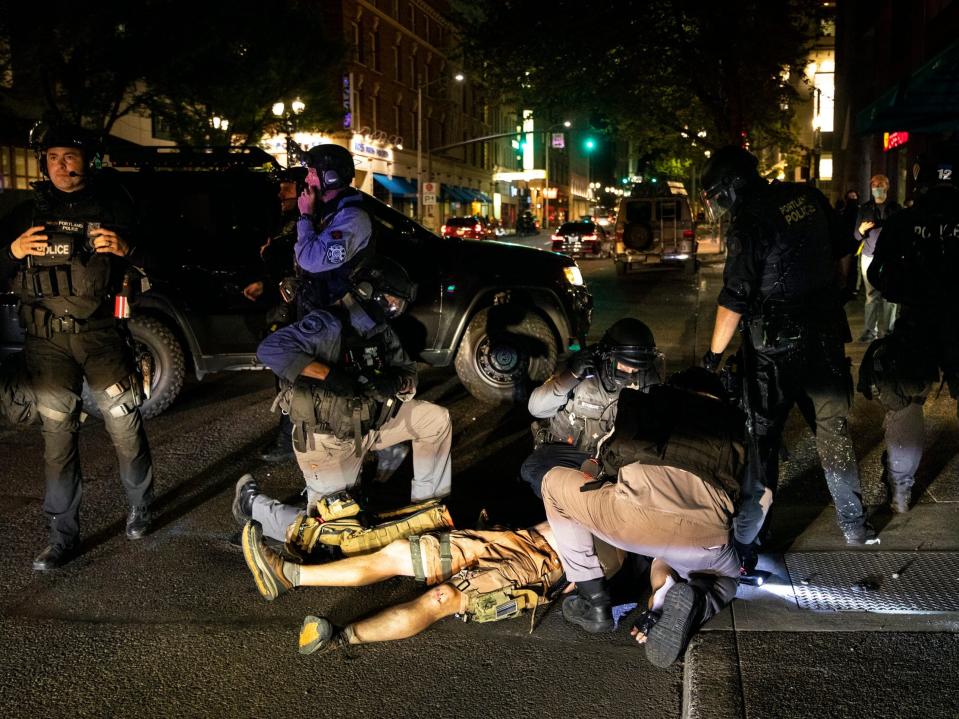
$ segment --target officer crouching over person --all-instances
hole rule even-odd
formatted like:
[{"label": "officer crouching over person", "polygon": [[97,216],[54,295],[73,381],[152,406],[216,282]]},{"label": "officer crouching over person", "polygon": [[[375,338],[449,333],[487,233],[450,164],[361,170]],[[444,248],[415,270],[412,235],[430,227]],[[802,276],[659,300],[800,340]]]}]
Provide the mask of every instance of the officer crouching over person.
[{"label": "officer crouching over person", "polygon": [[652,558],[672,569],[681,580],[667,590],[659,616],[643,613],[634,629],[634,636],[645,641],[647,659],[657,666],[667,667],[680,657],[695,630],[735,598],[739,574],[739,560],[730,534],[745,458],[742,412],[724,400],[725,392],[717,376],[701,368],[692,368],[672,376],[667,384],[650,387],[648,391],[622,390],[614,433],[600,446],[599,459],[603,474],[596,481],[578,470],[556,467],[545,475],[542,487],[545,509],[567,578],[576,584],[578,590],[563,601],[563,618],[593,634],[614,629],[611,601],[594,546],[594,537],[622,550]]},{"label": "officer crouching over person", "polygon": [[876,340],[866,351],[860,370],[859,388],[870,400],[874,395],[887,410],[884,422],[886,449],[883,455],[884,473],[893,512],[904,513],[909,511],[915,477],[924,449],[923,405],[933,384],[940,382],[940,372],[953,398],[959,398],[959,299],[955,287],[955,273],[959,263],[959,193],[956,183],[959,170],[959,148],[955,142],[936,148],[930,156],[921,156],[913,171],[919,193],[914,205],[888,219],[877,243],[867,278],[886,301],[900,303],[901,313],[890,336]]},{"label": "officer crouching over person", "polygon": [[43,507],[50,525],[49,544],[33,561],[35,571],[53,570],[77,556],[80,536],[79,510],[82,492],[78,441],[83,380],[87,380],[117,453],[120,475],[130,507],[125,530],[128,539],[139,539],[149,531],[153,483],[152,459],[139,410],[142,386],[123,322],[114,317],[114,297],[122,310],[124,284],[140,281],[127,274],[136,262],[131,236],[136,228],[131,201],[121,190],[94,173],[94,141],[88,132],[70,126],[36,126],[30,140],[46,180],[35,184],[34,199],[15,209],[5,224],[5,237],[18,233],[4,251],[17,269],[13,287],[20,300],[19,315],[26,334],[24,353],[28,381],[35,394],[43,438],[46,493]]},{"label": "officer crouching over person", "polygon": [[[312,310],[301,320],[270,335],[258,346],[258,358],[279,376],[284,386],[276,401],[292,420],[294,453],[305,480],[310,507],[322,498],[358,484],[365,453],[412,439],[413,471],[411,502],[447,497],[451,488],[451,425],[448,410],[432,403],[413,399],[417,380],[416,365],[406,354],[387,320],[400,315],[415,296],[415,286],[401,266],[383,256],[369,258],[353,275],[351,288],[336,305],[324,310]],[[247,474],[237,482],[233,513],[240,525],[252,519],[262,525],[265,536],[285,542],[287,531],[303,510],[274,501],[261,493],[253,477]]]},{"label": "officer crouching over person", "polygon": [[623,318],[614,323],[605,333],[598,345],[584,349],[571,356],[565,369],[555,374],[532,392],[528,404],[529,412],[535,417],[549,422],[534,422],[534,440],[537,446],[521,467],[521,478],[530,485],[537,497],[542,497],[541,488],[543,476],[555,466],[579,469],[587,460],[594,458],[598,441],[612,430],[620,391],[626,387],[645,389],[663,380],[663,355],[657,350],[652,332],[647,325],[635,318]]}]

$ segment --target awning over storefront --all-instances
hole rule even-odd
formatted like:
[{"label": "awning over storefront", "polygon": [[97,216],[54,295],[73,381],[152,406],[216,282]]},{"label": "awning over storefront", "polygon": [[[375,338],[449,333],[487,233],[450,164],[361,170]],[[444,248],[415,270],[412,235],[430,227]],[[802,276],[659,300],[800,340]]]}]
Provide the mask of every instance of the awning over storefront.
[{"label": "awning over storefront", "polygon": [[481,191],[471,188],[461,188],[469,197],[469,201],[489,204],[491,203],[491,199]]},{"label": "awning over storefront", "polygon": [[932,133],[959,130],[959,40],[909,76],[888,90],[869,106],[857,114],[856,123],[859,134],[899,131],[922,132]]},{"label": "awning over storefront", "polygon": [[468,203],[472,201],[471,195],[469,195],[467,189],[457,186],[444,184],[441,188],[441,200],[457,203]]},{"label": "awning over storefront", "polygon": [[391,178],[382,174],[374,173],[374,181],[394,196],[415,197],[417,193],[416,185],[415,181],[408,181],[402,178],[397,177]]}]

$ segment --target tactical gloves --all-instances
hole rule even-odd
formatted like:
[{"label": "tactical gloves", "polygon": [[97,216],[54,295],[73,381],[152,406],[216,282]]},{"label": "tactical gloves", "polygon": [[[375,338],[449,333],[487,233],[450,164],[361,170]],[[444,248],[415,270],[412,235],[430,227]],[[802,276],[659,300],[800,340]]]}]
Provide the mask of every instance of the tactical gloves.
[{"label": "tactical gloves", "polygon": [[597,369],[594,354],[591,349],[583,349],[571,356],[568,362],[568,368],[575,378],[581,381],[597,373]]},{"label": "tactical gloves", "polygon": [[707,350],[702,359],[702,366],[710,372],[714,372],[718,370],[722,357],[722,353],[717,353]]},{"label": "tactical gloves", "polygon": [[397,373],[383,373],[365,377],[367,381],[363,385],[363,393],[367,396],[378,401],[382,402],[394,397],[401,393],[406,385],[405,377]]},{"label": "tactical gloves", "polygon": [[334,394],[341,396],[357,396],[363,394],[363,389],[354,377],[350,374],[342,370],[335,367],[329,367],[326,378],[322,382],[324,387]]}]

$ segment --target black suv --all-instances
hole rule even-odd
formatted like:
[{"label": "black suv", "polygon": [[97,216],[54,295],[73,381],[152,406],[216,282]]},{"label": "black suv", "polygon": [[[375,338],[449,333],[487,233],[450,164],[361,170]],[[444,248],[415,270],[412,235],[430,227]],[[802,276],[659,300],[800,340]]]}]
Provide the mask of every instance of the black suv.
[{"label": "black suv", "polygon": [[[151,288],[137,300],[130,326],[138,347],[153,358],[153,393],[142,409],[146,417],[161,413],[180,392],[188,367],[199,379],[210,373],[228,370],[264,369],[255,356],[256,346],[265,333],[267,306],[247,300],[241,292],[248,283],[264,276],[258,248],[280,230],[279,177],[267,168],[272,158],[254,147],[201,152],[166,148],[139,148],[123,158],[111,158],[121,181],[136,201],[142,228],[141,242],[147,242]],[[497,242],[480,243],[440,237],[369,195],[365,204],[374,221],[377,250],[401,263],[418,284],[418,296],[410,311],[398,321],[397,330],[411,356],[436,367],[453,364],[464,386],[477,398],[489,403],[525,398],[531,383],[539,383],[553,372],[559,356],[585,342],[593,302],[574,260],[549,252]],[[0,353],[17,350],[23,342],[12,293],[0,293]]]}]

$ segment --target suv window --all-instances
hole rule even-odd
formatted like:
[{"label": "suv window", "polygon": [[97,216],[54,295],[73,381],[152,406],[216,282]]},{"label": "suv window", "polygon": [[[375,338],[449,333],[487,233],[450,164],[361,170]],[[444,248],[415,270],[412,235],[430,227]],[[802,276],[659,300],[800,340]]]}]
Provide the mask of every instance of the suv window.
[{"label": "suv window", "polygon": [[558,234],[594,234],[596,230],[596,226],[590,222],[569,222],[564,224],[558,229]]},{"label": "suv window", "polygon": [[647,224],[651,222],[652,218],[652,207],[651,203],[643,202],[630,202],[626,204],[626,221],[630,223],[636,223]]},{"label": "suv window", "polygon": [[477,218],[471,217],[453,217],[446,220],[447,226],[460,227],[471,227],[480,222]]}]

